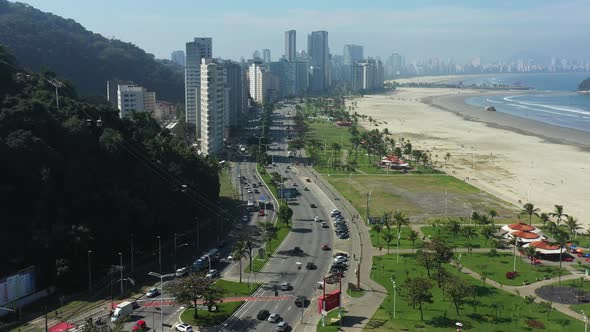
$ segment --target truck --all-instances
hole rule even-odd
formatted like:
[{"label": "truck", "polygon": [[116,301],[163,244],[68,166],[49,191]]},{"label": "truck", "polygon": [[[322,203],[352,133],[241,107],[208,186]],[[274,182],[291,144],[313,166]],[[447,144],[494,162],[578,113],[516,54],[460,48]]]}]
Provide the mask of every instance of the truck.
[{"label": "truck", "polygon": [[192,266],[193,271],[200,271],[206,268],[207,267],[209,267],[210,262],[212,266],[217,263],[220,259],[220,255],[219,249],[215,248],[212,249],[206,252],[198,259],[193,263],[193,268]]},{"label": "truck", "polygon": [[249,212],[253,212],[257,210],[254,200],[250,199],[249,199],[247,203],[247,209]]},{"label": "truck", "polygon": [[133,303],[128,301],[126,301],[117,305],[114,312],[111,317],[111,321],[113,322],[120,321],[127,317],[131,315],[133,311]]}]

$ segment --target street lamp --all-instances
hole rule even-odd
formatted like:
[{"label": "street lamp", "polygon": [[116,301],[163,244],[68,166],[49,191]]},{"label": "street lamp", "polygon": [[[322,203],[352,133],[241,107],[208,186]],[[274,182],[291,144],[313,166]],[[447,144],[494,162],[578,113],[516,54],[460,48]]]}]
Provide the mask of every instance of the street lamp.
[{"label": "street lamp", "polygon": [[162,267],[161,250],[161,237],[159,236],[157,236],[158,244],[158,248],[159,264],[160,274],[162,271]]},{"label": "street lamp", "polygon": [[396,284],[395,280],[392,279],[394,278],[390,278],[390,280],[392,284],[394,292],[394,296],[393,313],[393,319],[397,318],[396,317]]},{"label": "street lamp", "polygon": [[588,322],[588,318],[584,311],[582,310],[581,309],[582,316],[583,314],[584,324],[584,332],[587,332]]},{"label": "street lamp", "polygon": [[[163,318],[163,279],[165,278],[174,276],[175,274],[172,273],[163,275],[158,273],[153,272],[149,272],[148,274],[149,276],[153,276],[160,279],[160,303],[161,323],[161,331],[163,332],[164,331],[163,327],[164,323]],[[197,310],[197,308],[194,309]]]}]

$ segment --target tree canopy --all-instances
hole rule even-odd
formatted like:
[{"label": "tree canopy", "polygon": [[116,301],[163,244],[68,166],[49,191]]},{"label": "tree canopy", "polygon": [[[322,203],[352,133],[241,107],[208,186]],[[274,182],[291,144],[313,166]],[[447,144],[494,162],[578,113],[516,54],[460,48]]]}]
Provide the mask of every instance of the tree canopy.
[{"label": "tree canopy", "polygon": [[145,87],[150,91],[156,91],[157,98],[174,102],[184,101],[184,80],[182,67],[166,60],[158,60],[152,55],[132,44],[112,38],[106,38],[101,35],[88,30],[72,19],[66,19],[50,13],[46,13],[23,3],[12,3],[5,0],[0,0],[0,44],[5,44],[18,60],[19,64],[34,71],[38,71],[45,67],[50,68],[74,83],[83,94],[94,95],[104,95],[107,80],[118,79],[132,81]]}]

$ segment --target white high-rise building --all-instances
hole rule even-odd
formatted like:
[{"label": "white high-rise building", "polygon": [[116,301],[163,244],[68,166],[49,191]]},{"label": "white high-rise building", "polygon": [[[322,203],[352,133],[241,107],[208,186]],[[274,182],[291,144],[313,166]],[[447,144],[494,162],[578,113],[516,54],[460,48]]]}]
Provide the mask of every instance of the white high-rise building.
[{"label": "white high-rise building", "polygon": [[227,120],[228,107],[229,103],[229,89],[226,84],[225,66],[212,59],[202,59],[201,70],[200,74],[201,82],[200,95],[201,93],[201,150],[204,155],[215,155],[223,152],[224,132],[224,119]]},{"label": "white high-rise building", "polygon": [[268,73],[265,69],[263,65],[259,63],[252,63],[249,68],[249,78],[250,94],[251,98],[260,103],[264,102],[266,95],[266,90],[268,83]]},{"label": "white high-rise building", "polygon": [[118,85],[117,94],[117,105],[120,112],[120,117],[122,118],[127,116],[133,112],[148,112],[153,114],[155,110],[156,97],[155,92],[149,92],[144,88],[140,86],[130,85]]},{"label": "white high-rise building", "polygon": [[200,78],[201,64],[201,59],[206,58],[212,58],[212,38],[194,38],[194,41],[186,43],[186,55],[185,78],[185,104],[186,120],[190,127],[194,128],[194,132],[197,138],[201,138],[201,126],[200,122],[201,118],[200,111],[200,91],[199,91],[201,82]]}]

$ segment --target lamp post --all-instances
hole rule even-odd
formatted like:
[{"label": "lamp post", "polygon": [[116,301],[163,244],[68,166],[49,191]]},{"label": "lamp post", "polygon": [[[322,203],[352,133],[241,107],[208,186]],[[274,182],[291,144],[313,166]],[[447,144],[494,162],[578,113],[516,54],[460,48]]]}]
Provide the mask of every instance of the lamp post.
[{"label": "lamp post", "polygon": [[584,332],[587,332],[588,322],[588,318],[584,311],[582,310],[581,309],[582,316],[583,314],[584,324]]},{"label": "lamp post", "polygon": [[397,318],[396,317],[396,284],[395,280],[392,279],[394,278],[390,278],[390,280],[392,284],[394,292],[394,296],[393,313],[393,319]]},{"label": "lamp post", "polygon": [[88,250],[88,270],[89,290],[89,294],[93,293],[92,292],[92,285],[91,268],[91,255],[92,251],[90,250]]},{"label": "lamp post", "polygon": [[160,273],[162,272],[162,268],[161,251],[161,237],[159,236],[157,236],[158,244],[158,257]]},{"label": "lamp post", "polygon": [[[175,274],[172,273],[163,275],[158,273],[153,272],[149,272],[148,274],[149,276],[153,276],[160,279],[160,303],[161,323],[161,331],[164,332],[163,327],[164,323],[163,318],[163,279],[165,278],[174,276]],[[194,309],[197,310],[197,308]]]}]

